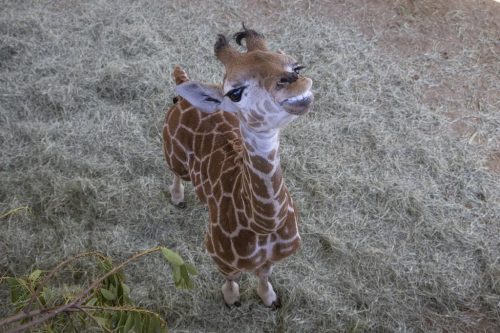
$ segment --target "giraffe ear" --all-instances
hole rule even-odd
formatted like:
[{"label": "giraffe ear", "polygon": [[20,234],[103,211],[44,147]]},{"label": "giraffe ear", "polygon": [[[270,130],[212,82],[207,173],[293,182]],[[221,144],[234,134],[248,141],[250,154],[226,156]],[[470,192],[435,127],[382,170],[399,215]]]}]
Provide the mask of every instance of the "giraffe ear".
[{"label": "giraffe ear", "polygon": [[224,98],[221,88],[219,86],[206,84],[195,81],[188,81],[176,86],[176,92],[185,99],[196,108],[203,112],[210,113],[221,109],[221,105]]}]

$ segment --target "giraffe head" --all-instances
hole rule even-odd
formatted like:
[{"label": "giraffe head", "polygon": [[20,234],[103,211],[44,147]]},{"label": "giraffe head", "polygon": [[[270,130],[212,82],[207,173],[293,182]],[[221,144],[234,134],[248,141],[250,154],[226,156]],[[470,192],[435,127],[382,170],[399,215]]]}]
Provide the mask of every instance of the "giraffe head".
[{"label": "giraffe head", "polygon": [[244,38],[247,51],[242,53],[231,46],[225,36],[219,35],[214,48],[216,57],[220,60],[225,67],[224,81],[222,86],[210,85],[194,81],[185,82],[177,87],[177,93],[186,99],[195,107],[204,112],[213,112],[217,110],[222,110],[235,113],[245,126],[257,132],[266,131],[283,127],[298,116],[308,112],[313,102],[313,96],[311,91],[312,80],[301,75],[300,70],[305,68],[293,58],[281,52],[272,52],[267,47],[264,37],[260,34],[243,26],[243,30],[233,35],[239,46]]}]

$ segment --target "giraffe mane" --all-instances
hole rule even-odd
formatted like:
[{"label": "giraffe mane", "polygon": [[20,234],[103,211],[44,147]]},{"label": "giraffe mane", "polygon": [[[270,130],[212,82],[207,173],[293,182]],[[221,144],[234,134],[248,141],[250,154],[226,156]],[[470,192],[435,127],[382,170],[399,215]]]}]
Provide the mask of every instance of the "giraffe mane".
[{"label": "giraffe mane", "polygon": [[238,155],[238,159],[240,162],[243,158],[243,145],[241,139],[242,138],[236,137],[234,138],[228,140],[228,141],[230,145],[231,145],[233,150]]}]

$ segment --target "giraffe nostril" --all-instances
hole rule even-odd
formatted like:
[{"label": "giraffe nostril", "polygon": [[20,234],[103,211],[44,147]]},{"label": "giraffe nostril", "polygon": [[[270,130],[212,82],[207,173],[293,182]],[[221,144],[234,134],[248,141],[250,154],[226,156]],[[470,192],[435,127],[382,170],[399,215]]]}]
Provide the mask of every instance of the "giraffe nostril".
[{"label": "giraffe nostril", "polygon": [[293,72],[291,73],[287,73],[285,74],[279,79],[278,84],[281,85],[292,83],[298,80],[299,77],[297,73]]}]

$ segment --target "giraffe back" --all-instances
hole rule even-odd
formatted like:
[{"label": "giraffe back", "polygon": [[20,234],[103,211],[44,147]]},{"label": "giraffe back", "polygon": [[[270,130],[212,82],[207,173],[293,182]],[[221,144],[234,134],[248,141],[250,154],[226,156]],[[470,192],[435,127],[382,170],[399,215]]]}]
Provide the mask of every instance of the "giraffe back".
[{"label": "giraffe back", "polygon": [[[220,111],[209,114],[199,111],[183,98],[179,98],[178,102],[167,111],[163,130],[164,150],[167,164],[172,171],[184,180],[192,182],[201,201],[208,204],[207,197],[213,195],[214,187],[222,174],[222,170],[232,170],[236,172],[241,153],[239,122],[235,116],[227,112]],[[225,172],[225,176],[230,177],[232,172]]]}]

